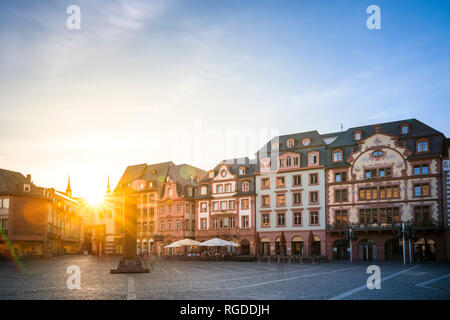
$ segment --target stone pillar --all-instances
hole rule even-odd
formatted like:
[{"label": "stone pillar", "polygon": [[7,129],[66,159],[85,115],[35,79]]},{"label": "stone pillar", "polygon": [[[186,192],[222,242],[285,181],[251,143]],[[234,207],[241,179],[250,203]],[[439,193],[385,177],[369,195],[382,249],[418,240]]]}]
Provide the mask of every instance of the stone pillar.
[{"label": "stone pillar", "polygon": [[123,243],[123,255],[117,266],[111,269],[111,273],[148,273],[149,269],[137,255],[137,198],[125,191],[122,197],[122,202],[121,204],[123,208],[124,218],[124,224],[123,228],[124,232]]}]

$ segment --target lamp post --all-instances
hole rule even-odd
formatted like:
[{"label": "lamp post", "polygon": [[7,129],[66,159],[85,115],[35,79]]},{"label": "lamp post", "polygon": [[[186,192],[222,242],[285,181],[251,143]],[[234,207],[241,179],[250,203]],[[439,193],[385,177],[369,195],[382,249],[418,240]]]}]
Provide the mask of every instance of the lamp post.
[{"label": "lamp post", "polygon": [[149,269],[137,254],[137,228],[136,213],[137,205],[136,196],[132,195],[131,190],[127,189],[123,191],[121,202],[120,204],[123,210],[124,222],[123,251],[123,255],[119,262],[119,264],[111,269],[110,273],[148,273]]}]

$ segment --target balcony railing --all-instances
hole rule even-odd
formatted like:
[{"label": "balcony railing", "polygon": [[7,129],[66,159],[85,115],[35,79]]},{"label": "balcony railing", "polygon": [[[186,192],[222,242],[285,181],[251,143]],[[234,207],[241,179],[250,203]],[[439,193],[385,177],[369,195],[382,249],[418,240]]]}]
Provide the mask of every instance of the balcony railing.
[{"label": "balcony railing", "polygon": [[[335,224],[327,225],[327,231],[336,231],[336,232],[349,230],[351,228],[356,231],[374,231],[391,230],[395,230],[402,227],[400,222],[395,223],[384,223],[362,224]],[[414,223],[409,223],[413,229],[435,229],[440,228],[440,224],[437,222],[412,222]]]}]

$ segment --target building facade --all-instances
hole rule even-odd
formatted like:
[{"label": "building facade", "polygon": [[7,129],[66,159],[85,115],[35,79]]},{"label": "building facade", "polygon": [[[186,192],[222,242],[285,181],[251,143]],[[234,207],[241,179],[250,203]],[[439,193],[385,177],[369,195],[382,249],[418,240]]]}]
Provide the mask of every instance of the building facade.
[{"label": "building facade", "polygon": [[257,253],[261,255],[321,255],[325,253],[325,168],[324,164],[325,150],[325,143],[322,137],[315,131],[307,132],[276,137],[257,153],[259,170],[256,174],[256,223],[257,239],[259,246]]},{"label": "building facade", "polygon": [[240,159],[225,160],[218,164],[214,169],[210,170],[205,178],[199,182],[199,188],[200,192],[196,198],[196,226],[195,237],[197,241],[205,241],[216,237],[239,244],[235,253],[243,255],[255,255],[255,233],[255,211],[256,205],[255,198],[256,194],[255,189],[255,180],[254,175],[257,167],[256,163],[252,163],[248,158],[238,158]]},{"label": "building facade", "polygon": [[[350,252],[347,233],[351,228],[357,239],[352,242],[352,257],[356,260],[391,260],[402,259],[404,247],[408,260],[410,253],[415,260],[426,260],[445,259],[445,246],[442,228],[443,224],[442,205],[442,155],[444,135],[415,119],[353,128],[335,135],[327,146],[326,194],[327,202],[327,254],[329,259],[348,259]],[[404,244],[399,232],[403,222],[405,227],[412,230],[409,237]]]},{"label": "building facade", "polygon": [[[164,246],[188,236],[193,237],[192,222],[195,218],[193,214],[194,197],[196,189],[196,183],[205,175],[204,171],[189,165],[175,165],[172,161],[155,164],[142,164],[127,167],[114,191],[109,198],[113,208],[114,234],[108,241],[113,241],[113,254],[121,254],[123,247],[123,238],[124,218],[121,203],[121,199],[124,190],[132,189],[137,201],[137,241],[138,253],[143,255],[152,254],[165,254]],[[170,209],[170,214],[165,211]],[[180,207],[181,211],[175,211]],[[173,201],[175,207],[173,212]]]},{"label": "building facade", "polygon": [[442,173],[443,207],[443,221],[444,233],[446,252],[446,259],[450,261],[450,156],[449,158],[450,152],[450,139],[446,139],[444,149],[444,154],[442,167],[443,169]]}]

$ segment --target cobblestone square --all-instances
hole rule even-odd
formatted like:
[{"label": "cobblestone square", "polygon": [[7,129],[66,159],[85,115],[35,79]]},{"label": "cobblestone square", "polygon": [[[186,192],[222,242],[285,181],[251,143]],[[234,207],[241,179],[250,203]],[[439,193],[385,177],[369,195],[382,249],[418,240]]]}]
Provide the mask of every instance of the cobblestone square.
[{"label": "cobblestone square", "polygon": [[[247,300],[270,299],[368,299],[372,300],[389,299],[436,299],[445,300],[450,298],[450,263],[425,263],[402,266],[401,262],[358,262],[351,265],[347,262],[331,262],[319,264],[239,262],[203,262],[165,261],[158,258],[153,264],[153,270],[147,274],[109,274],[110,268],[117,264],[119,257],[98,258],[91,256],[65,256],[42,260],[23,260],[20,269],[9,261],[4,260],[0,261],[0,299],[166,299],[174,300],[181,299],[232,299]],[[381,289],[367,290],[367,267],[372,264],[380,266],[381,272]],[[67,280],[70,275],[65,272],[70,265],[79,266],[81,271],[81,289],[67,289]]]}]

